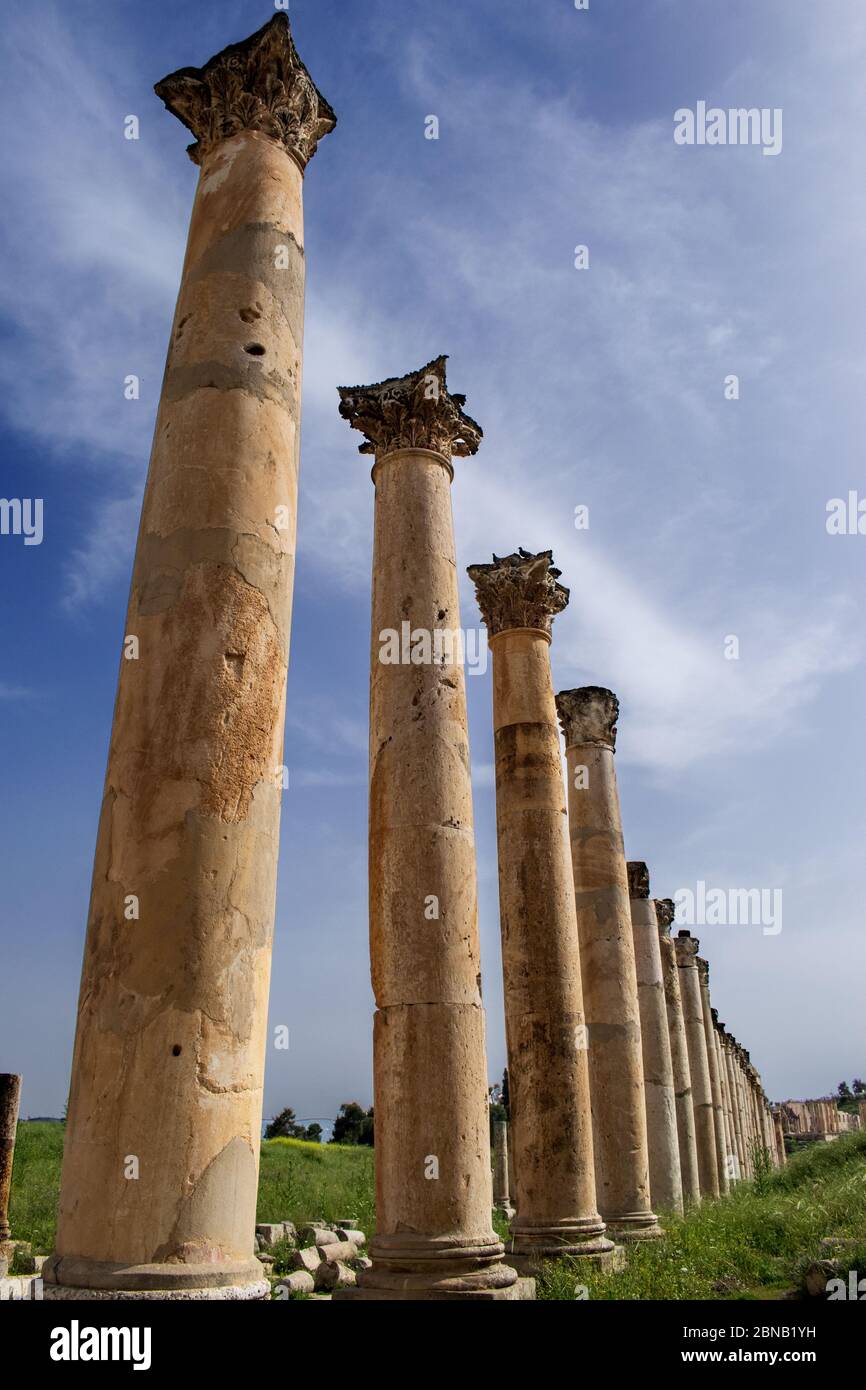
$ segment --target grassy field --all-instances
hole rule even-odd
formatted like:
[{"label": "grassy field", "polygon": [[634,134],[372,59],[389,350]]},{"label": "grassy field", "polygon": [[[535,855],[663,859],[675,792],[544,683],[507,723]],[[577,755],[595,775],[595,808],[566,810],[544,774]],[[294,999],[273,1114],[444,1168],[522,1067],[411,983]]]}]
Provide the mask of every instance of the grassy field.
[{"label": "grassy field", "polygon": [[626,1269],[617,1274],[595,1277],[568,1260],[549,1267],[538,1283],[538,1296],[543,1299],[575,1299],[578,1284],[585,1287],[590,1300],[777,1299],[798,1288],[804,1267],[819,1256],[822,1237],[837,1236],[860,1239],[863,1247],[847,1252],[853,1266],[862,1267],[866,1258],[866,1135],[863,1131],[827,1144],[816,1144],[791,1158],[786,1168],[770,1173],[758,1191],[753,1183],[739,1185],[728,1198],[705,1204],[683,1218],[665,1217],[666,1239],[640,1248],[630,1247]]},{"label": "grassy field", "polygon": [[[629,1250],[627,1268],[616,1275],[593,1275],[569,1260],[548,1266],[537,1283],[540,1299],[573,1301],[577,1296],[609,1300],[645,1300],[779,1298],[799,1287],[804,1267],[821,1255],[820,1240],[828,1236],[856,1238],[863,1246],[848,1253],[852,1266],[866,1270],[866,1132],[846,1136],[831,1144],[813,1146],[793,1156],[786,1168],[771,1174],[760,1185],[742,1184],[726,1199],[704,1205],[683,1218],[665,1217],[666,1240]],[[257,1217],[258,1221],[355,1219],[369,1237],[375,1225],[373,1152],[367,1147],[323,1145],[282,1139],[263,1142]],[[10,1215],[14,1237],[31,1240],[36,1253],[49,1253],[53,1246],[63,1134],[60,1124],[22,1123],[18,1129]],[[508,1230],[497,1215],[496,1228],[504,1239]]]}]

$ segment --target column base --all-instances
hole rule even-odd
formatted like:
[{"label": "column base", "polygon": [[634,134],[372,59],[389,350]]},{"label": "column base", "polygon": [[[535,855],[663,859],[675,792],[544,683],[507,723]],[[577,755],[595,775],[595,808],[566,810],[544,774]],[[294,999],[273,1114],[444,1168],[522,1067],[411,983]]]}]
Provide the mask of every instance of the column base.
[{"label": "column base", "polygon": [[610,1235],[617,1241],[625,1244],[662,1239],[666,1236],[654,1213],[634,1215],[615,1217],[606,1217],[607,1228]]},{"label": "column base", "polygon": [[43,1296],[45,1301],[164,1300],[193,1301],[255,1301],[268,1299],[270,1293],[270,1285],[258,1260],[225,1262],[211,1265],[158,1264],[128,1265],[96,1261],[74,1256],[52,1255],[42,1268]]},{"label": "column base", "polygon": [[527,1274],[536,1271],[544,1261],[567,1257],[586,1260],[603,1267],[614,1251],[614,1242],[606,1236],[604,1223],[596,1216],[584,1222],[566,1222],[535,1226],[518,1223],[512,1228],[512,1239],[507,1251],[507,1257],[520,1274]]},{"label": "column base", "polygon": [[473,1240],[452,1236],[426,1237],[413,1233],[374,1235],[369,1248],[372,1267],[361,1271],[355,1289],[335,1291],[335,1296],[351,1295],[357,1298],[411,1300],[468,1300],[481,1301],[534,1297],[534,1293],[513,1292],[518,1280],[517,1271],[506,1263],[504,1245],[491,1233],[491,1237]]},{"label": "column base", "polygon": [[468,1299],[475,1301],[535,1301],[535,1279],[518,1277],[511,1285],[502,1288],[458,1291],[432,1288],[398,1289],[372,1288],[358,1284],[354,1287],[334,1291],[331,1301],[464,1301]]},{"label": "column base", "polygon": [[580,1265],[589,1266],[601,1273],[613,1273],[621,1271],[625,1266],[626,1260],[624,1247],[608,1241],[606,1250],[587,1250],[583,1247],[539,1249],[526,1254],[508,1253],[508,1259],[521,1276],[533,1276],[539,1274],[544,1263],[567,1257]]},{"label": "column base", "polygon": [[516,1208],[509,1203],[494,1203],[493,1211],[503,1215],[509,1222],[513,1220],[516,1214]]}]

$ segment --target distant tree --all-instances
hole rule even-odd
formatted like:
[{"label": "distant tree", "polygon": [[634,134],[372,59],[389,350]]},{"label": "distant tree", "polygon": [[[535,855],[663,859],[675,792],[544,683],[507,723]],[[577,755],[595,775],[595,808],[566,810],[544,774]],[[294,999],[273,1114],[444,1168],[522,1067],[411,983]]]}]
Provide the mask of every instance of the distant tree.
[{"label": "distant tree", "polygon": [[855,1097],[862,1097],[866,1096],[866,1082],[859,1078],[855,1078],[852,1083],[852,1092]]},{"label": "distant tree", "polygon": [[506,1067],[503,1072],[503,1077],[501,1085],[501,1102],[504,1107],[506,1114],[506,1118],[510,1120],[510,1092],[508,1068]]},{"label": "distant tree", "polygon": [[304,1137],[308,1142],[321,1143],[323,1130],[321,1126],[318,1122],[313,1122],[307,1126],[304,1132]]},{"label": "distant tree", "polygon": [[839,1100],[844,1101],[849,1101],[853,1098],[852,1095],[851,1089],[846,1081],[839,1082],[837,1093]]},{"label": "distant tree", "polygon": [[265,1139],[271,1139],[283,1137],[288,1138],[304,1138],[306,1133],[305,1128],[297,1123],[294,1109],[287,1107],[270,1121],[265,1130]]},{"label": "distant tree", "polygon": [[331,1139],[331,1143],[373,1145],[373,1108],[366,1111],[356,1102],[341,1103],[340,1112],[335,1120]]}]

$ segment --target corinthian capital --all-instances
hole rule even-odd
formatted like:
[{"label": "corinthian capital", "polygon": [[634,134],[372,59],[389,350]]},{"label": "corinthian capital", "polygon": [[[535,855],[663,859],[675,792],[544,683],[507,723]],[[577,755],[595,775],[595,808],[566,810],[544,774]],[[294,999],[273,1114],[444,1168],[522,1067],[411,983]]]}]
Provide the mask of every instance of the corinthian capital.
[{"label": "corinthian capital", "polygon": [[637,899],[649,899],[650,879],[647,864],[642,861],[627,861],[627,870],[630,898]]},{"label": "corinthian capital", "polygon": [[331,107],[315,86],[294,45],[287,15],[281,11],[249,38],[225,48],[200,68],[184,67],[157,82],[154,89],[165,105],[197,138],[187,149],[193,162],[199,164],[211,148],[221,140],[245,130],[259,131],[277,142],[304,168],[316,150],[318,141],[335,127],[336,117]]},{"label": "corinthian capital", "polygon": [[363,454],[384,454],[405,448],[428,449],[448,457],[472,455],[477,452],[483,433],[480,426],[463,411],[465,395],[448,393],[446,382],[446,356],[440,356],[415,372],[368,386],[339,387],[341,416],[367,437],[358,450]]},{"label": "corinthian capital", "polygon": [[582,744],[596,744],[615,750],[619,704],[617,697],[609,690],[600,687],[589,686],[559,693],[556,697],[556,705],[567,746]]},{"label": "corinthian capital", "polygon": [[570,591],[557,582],[561,572],[552,565],[552,551],[535,554],[519,549],[516,553],[500,558],[494,554],[493,563],[470,566],[467,571],[475,586],[479,607],[491,637],[510,628],[531,628],[550,633],[554,617],[567,606]]},{"label": "corinthian capital", "polygon": [[697,957],[697,952],[699,948],[699,940],[692,936],[687,930],[679,932],[674,940],[678,965],[685,966],[690,966],[694,964]]},{"label": "corinthian capital", "polygon": [[674,900],[667,898],[665,899],[655,899],[656,915],[660,933],[668,935],[672,924],[675,918],[675,905]]}]

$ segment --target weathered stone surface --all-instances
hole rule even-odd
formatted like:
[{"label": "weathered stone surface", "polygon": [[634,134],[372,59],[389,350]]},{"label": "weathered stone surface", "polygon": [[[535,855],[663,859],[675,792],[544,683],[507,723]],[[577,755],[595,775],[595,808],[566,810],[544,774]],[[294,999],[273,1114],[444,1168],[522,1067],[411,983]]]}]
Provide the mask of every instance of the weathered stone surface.
[{"label": "weathered stone surface", "polygon": [[597,1208],[593,1172],[592,1127],[579,943],[549,651],[552,622],[568,601],[548,551],[535,555],[522,550],[491,564],[470,566],[493,655],[493,699],[500,912],[512,1140],[516,1179],[510,1253],[518,1269],[524,1257],[534,1261],[559,1255],[592,1256],[613,1250]]},{"label": "weathered stone surface", "polygon": [[566,742],[569,826],[588,1045],[597,1200],[611,1235],[625,1240],[658,1238],[662,1234],[651,1206],[639,1003],[628,884],[614,761],[618,700],[612,692],[597,686],[562,692],[555,699]]},{"label": "weathered stone surface", "polygon": [[299,1249],[292,1254],[292,1263],[295,1269],[305,1271],[314,1274],[322,1260],[319,1248],[315,1245]]},{"label": "weathered stone surface", "polygon": [[500,1297],[517,1279],[491,1226],[492,1186],[489,1159],[486,1053],[481,999],[474,840],[464,670],[457,654],[408,665],[379,660],[383,633],[401,633],[403,622],[429,635],[461,628],[451,504],[452,455],[475,453],[482,431],[463,411],[465,397],[448,392],[444,356],[407,375],[369,386],[340,388],[340,414],[365,435],[362,452],[376,454],[370,705],[370,967],[377,1008],[374,1024],[374,1103],[376,1118],[377,1233],[370,1243],[371,1269],[362,1271],[361,1283],[371,1298],[413,1299],[440,1292]]},{"label": "weathered stone surface", "polygon": [[285,1288],[291,1293],[311,1294],[315,1287],[315,1281],[312,1274],[305,1270],[295,1270],[277,1282],[275,1289]]},{"label": "weathered stone surface", "polygon": [[447,461],[453,456],[467,456],[477,452],[483,433],[480,426],[463,411],[466,396],[448,392],[446,381],[446,356],[442,355],[414,372],[367,386],[339,387],[341,416],[367,437],[358,452],[377,455],[379,459],[396,450],[417,450],[437,452]]},{"label": "weathered stone surface", "polygon": [[719,1193],[718,1154],[716,1144],[716,1132],[701,988],[697,965],[698,940],[687,931],[681,931],[675,940],[675,944],[689,1059],[701,1197],[717,1197]]},{"label": "weathered stone surface", "polygon": [[[194,157],[201,166],[143,506],[126,626],[139,648],[121,667],[93,879],[65,1147],[56,1254],[45,1267],[46,1297],[60,1296],[54,1288],[176,1290],[184,1297],[235,1297],[217,1290],[260,1286],[262,1270],[253,1252],[269,973],[277,862],[283,730],[294,562],[304,285],[302,166],[333,121],[295,55],[284,14],[243,44],[225,50],[202,69],[184,69],[159,84],[160,95],[199,138]],[[284,270],[275,269],[278,247],[288,251]],[[137,1159],[136,1181],[128,1181],[128,1158]]]},{"label": "weathered stone surface", "polygon": [[298,1234],[299,1241],[304,1245],[313,1245],[320,1246],[334,1242],[337,1236],[335,1227],[322,1223],[310,1223],[300,1227]]},{"label": "weathered stone surface", "polygon": [[17,1126],[20,1094],[21,1078],[19,1074],[0,1073],[0,1242],[7,1241],[11,1235],[8,1214]]},{"label": "weathered stone surface", "polygon": [[336,126],[336,115],[312,81],[295,48],[286,12],[278,12],[257,32],[240,43],[229,45],[200,68],[185,67],[161,80],[154,88],[169,110],[196,136],[196,143],[189,147],[190,156],[198,165],[218,143],[242,130],[258,131],[280,144],[303,168],[315,152],[319,140]]},{"label": "weathered stone surface", "polygon": [[655,903],[649,896],[649,871],[643,861],[631,861],[627,864],[640,1017],[649,1162],[651,1202],[654,1210],[683,1212],[683,1197],[677,1129],[675,1086]]},{"label": "weathered stone surface", "polygon": [[674,920],[674,902],[669,899],[655,899],[659,944],[674,1084],[680,1169],[684,1203],[696,1203],[700,1201],[700,1187],[691,1080],[686,1033],[675,948],[670,935],[670,928]]},{"label": "weathered stone surface", "polygon": [[475,586],[480,609],[491,638],[507,630],[530,629],[551,634],[553,618],[567,607],[569,591],[557,582],[561,572],[552,565],[552,552],[531,553],[522,549],[501,559],[494,555],[492,564],[472,565],[467,571]]},{"label": "weathered stone surface", "polygon": [[712,1102],[713,1118],[717,1160],[717,1173],[720,1196],[729,1192],[728,1165],[727,1161],[728,1147],[721,1084],[709,992],[709,966],[707,960],[697,957],[696,961],[700,986],[703,1017]]},{"label": "weathered stone surface", "polygon": [[332,1291],[338,1288],[342,1289],[354,1287],[356,1283],[356,1273],[349,1265],[337,1259],[330,1259],[322,1262],[317,1269],[315,1279],[315,1287],[318,1292]]},{"label": "weathered stone surface", "polygon": [[348,1240],[339,1241],[333,1238],[332,1232],[332,1241],[319,1247],[319,1251],[323,1261],[329,1261],[348,1262],[356,1257],[359,1253],[358,1248],[352,1241]]},{"label": "weathered stone surface", "polygon": [[266,1251],[272,1248],[277,1242],[283,1238],[284,1230],[283,1223],[261,1223],[256,1226],[256,1232],[261,1249]]},{"label": "weathered stone surface", "polygon": [[365,1233],[357,1229],[350,1227],[341,1228],[342,1234],[342,1238],[352,1243],[359,1250],[366,1245],[366,1237]]}]

